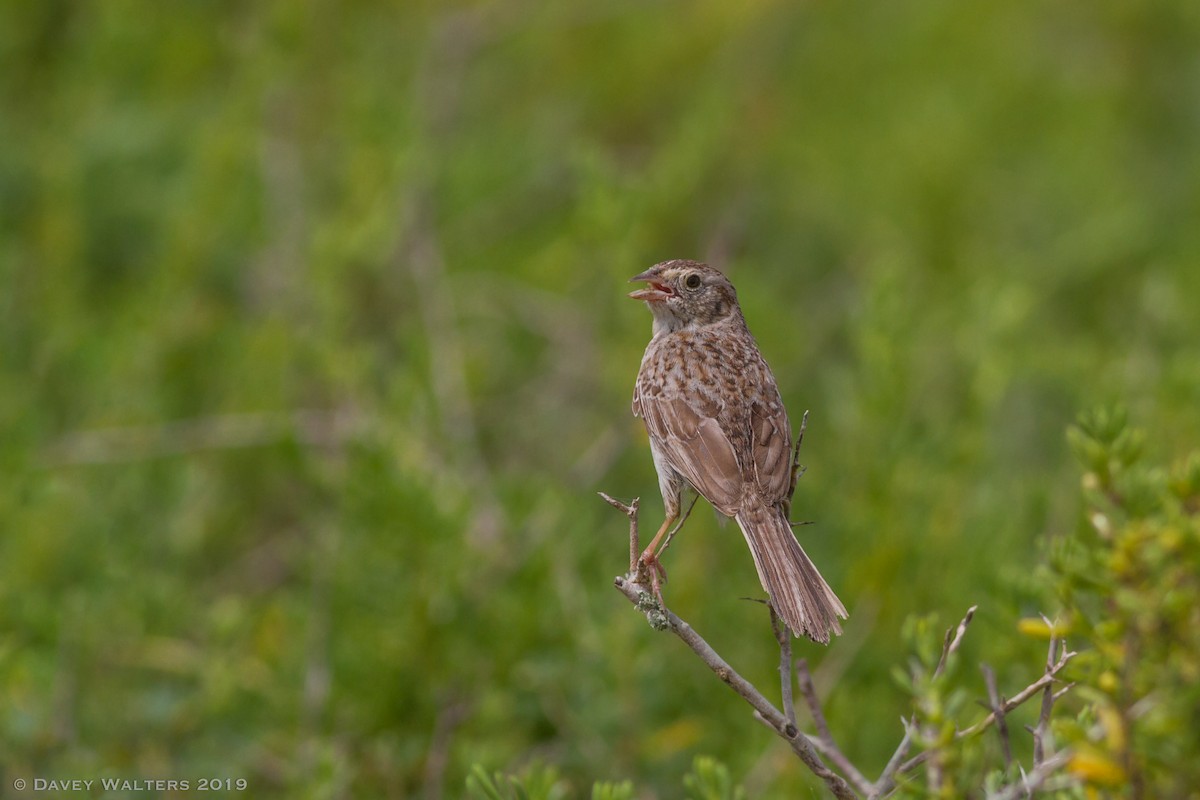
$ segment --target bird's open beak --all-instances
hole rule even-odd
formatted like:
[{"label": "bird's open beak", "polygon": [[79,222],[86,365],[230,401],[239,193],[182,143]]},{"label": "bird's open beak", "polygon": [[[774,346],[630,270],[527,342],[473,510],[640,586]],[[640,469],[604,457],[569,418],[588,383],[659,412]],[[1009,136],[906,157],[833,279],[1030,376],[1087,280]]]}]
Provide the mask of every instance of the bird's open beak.
[{"label": "bird's open beak", "polygon": [[675,294],[668,286],[655,280],[658,276],[653,271],[649,270],[631,278],[629,282],[649,282],[648,287],[631,292],[628,297],[649,302],[662,302]]}]

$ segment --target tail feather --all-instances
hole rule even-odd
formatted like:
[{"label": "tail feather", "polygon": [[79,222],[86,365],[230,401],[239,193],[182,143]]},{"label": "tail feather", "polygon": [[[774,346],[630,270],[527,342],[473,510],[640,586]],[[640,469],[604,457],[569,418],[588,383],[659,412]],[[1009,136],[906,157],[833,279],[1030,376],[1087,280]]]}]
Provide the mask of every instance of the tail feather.
[{"label": "tail feather", "polygon": [[762,585],[770,597],[771,604],[796,636],[805,636],[817,642],[828,644],[831,634],[842,634],[838,618],[848,618],[845,608],[798,543],[782,511],[758,502],[750,504],[735,516],[748,544]]}]

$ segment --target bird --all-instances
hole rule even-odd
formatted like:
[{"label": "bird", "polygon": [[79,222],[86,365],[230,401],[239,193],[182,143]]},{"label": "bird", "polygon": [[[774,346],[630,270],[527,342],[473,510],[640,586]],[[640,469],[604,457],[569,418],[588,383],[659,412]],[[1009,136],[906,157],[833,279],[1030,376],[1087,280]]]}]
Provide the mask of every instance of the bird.
[{"label": "bird", "polygon": [[629,280],[648,284],[628,296],[645,302],[653,316],[652,335],[641,362],[633,393],[632,411],[644,421],[664,505],[665,521],[638,560],[647,568],[661,602],[658,578],[667,578],[659,558],[671,538],[667,534],[680,517],[684,489],[689,487],[722,514],[735,519],[749,547],[760,580],[771,605],[793,634],[824,644],[841,631],[839,620],[848,618],[846,609],[797,541],[788,517],[793,480],[791,433],[788,417],[773,375],[745,321],[734,286],[720,270],[698,261],[679,259],[660,262]]}]

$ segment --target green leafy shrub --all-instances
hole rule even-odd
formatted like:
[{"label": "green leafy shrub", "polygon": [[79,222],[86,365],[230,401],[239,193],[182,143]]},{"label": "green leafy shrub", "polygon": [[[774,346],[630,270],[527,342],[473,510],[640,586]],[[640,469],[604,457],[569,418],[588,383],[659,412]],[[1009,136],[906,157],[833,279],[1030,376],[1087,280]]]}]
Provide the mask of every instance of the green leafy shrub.
[{"label": "green leafy shrub", "polygon": [[1101,409],[1082,416],[1069,433],[1070,445],[1085,468],[1082,484],[1087,510],[1074,536],[1051,542],[1051,575],[1064,608],[1069,612],[1068,626],[1073,641],[1087,645],[1073,666],[1081,685],[1078,694],[1086,705],[1077,721],[1061,726],[1061,734],[1075,752],[1070,769],[1095,789],[1120,797],[1200,797],[1200,474],[1200,452],[1193,452],[1168,468],[1147,464],[1143,457],[1145,434],[1130,426],[1124,410]]},{"label": "green leafy shrub", "polygon": [[496,773],[490,775],[480,765],[474,765],[466,781],[468,797],[474,800],[560,800],[567,795],[556,770],[551,767],[531,767],[520,775]]}]

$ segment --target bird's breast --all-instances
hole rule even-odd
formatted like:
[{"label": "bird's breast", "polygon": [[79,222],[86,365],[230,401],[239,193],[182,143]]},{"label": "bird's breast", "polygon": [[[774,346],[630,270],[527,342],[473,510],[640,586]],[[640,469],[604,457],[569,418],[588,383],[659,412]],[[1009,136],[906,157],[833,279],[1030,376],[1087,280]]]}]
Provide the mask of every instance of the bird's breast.
[{"label": "bird's breast", "polygon": [[685,398],[696,411],[707,416],[720,417],[724,423],[736,424],[755,397],[762,384],[762,361],[751,339],[748,345],[743,337],[732,336],[726,331],[716,332],[703,329],[682,331],[655,337],[647,348],[638,377],[638,391],[644,402],[656,397]]}]

